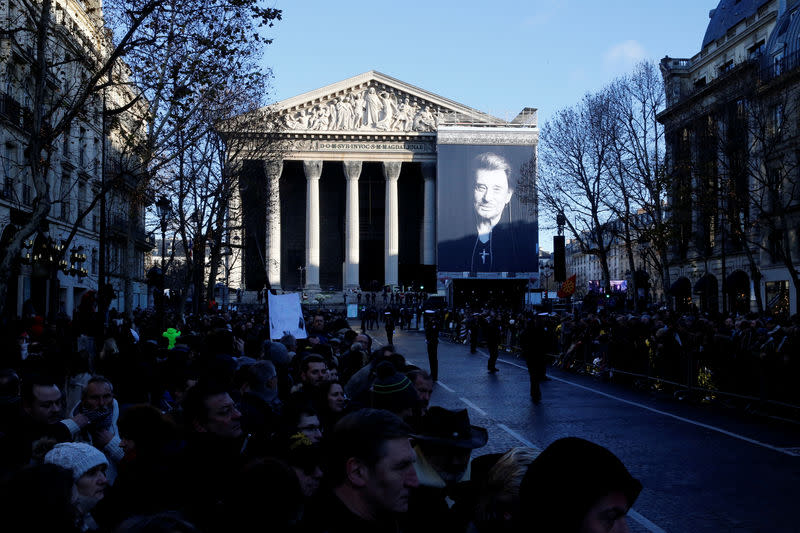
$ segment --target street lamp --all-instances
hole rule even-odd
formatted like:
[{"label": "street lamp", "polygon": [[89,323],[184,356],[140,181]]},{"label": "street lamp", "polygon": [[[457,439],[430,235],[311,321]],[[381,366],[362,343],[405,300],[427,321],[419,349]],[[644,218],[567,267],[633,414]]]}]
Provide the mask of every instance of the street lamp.
[{"label": "street lamp", "polygon": [[302,265],[298,267],[298,270],[300,274],[300,290],[304,290],[305,287],[304,282],[304,275],[306,268]]},{"label": "street lamp", "polygon": [[540,268],[540,276],[545,279],[544,296],[545,299],[549,299],[548,298],[549,278],[553,275],[553,266],[548,263],[544,263]]},{"label": "street lamp", "polygon": [[166,196],[162,195],[156,203],[156,205],[161,225],[162,240],[161,245],[161,286],[156,289],[160,291],[158,303],[159,307],[160,322],[163,330],[164,322],[164,285],[163,281],[165,278],[165,257],[166,251],[165,240],[167,219],[171,211],[171,204],[169,200]]},{"label": "street lamp", "polygon": [[168,198],[162,195],[156,204],[160,220],[162,236],[161,251],[161,261],[162,273],[165,266],[165,243],[166,223],[171,211],[171,204]]}]

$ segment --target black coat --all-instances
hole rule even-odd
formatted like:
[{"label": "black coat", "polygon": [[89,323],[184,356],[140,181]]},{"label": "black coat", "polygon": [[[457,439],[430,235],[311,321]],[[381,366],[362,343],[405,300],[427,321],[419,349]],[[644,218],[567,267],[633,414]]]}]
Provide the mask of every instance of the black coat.
[{"label": "black coat", "polygon": [[473,265],[473,255],[476,249],[477,237],[476,232],[459,239],[441,242],[438,244],[439,270],[453,272],[487,271],[492,272],[531,272],[535,270],[537,264],[536,245],[538,238],[531,229],[536,227],[531,224],[500,224],[493,229],[491,236],[491,264],[484,268],[479,265]]}]

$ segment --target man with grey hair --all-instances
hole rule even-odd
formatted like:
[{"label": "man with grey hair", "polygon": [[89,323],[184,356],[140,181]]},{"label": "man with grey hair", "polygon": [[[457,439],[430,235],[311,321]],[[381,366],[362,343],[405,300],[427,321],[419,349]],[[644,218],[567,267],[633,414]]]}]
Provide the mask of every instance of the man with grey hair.
[{"label": "man with grey hair", "polygon": [[[522,212],[514,213],[512,200],[517,187],[518,172],[512,165],[508,157],[499,146],[497,150],[480,152],[470,162],[469,175],[465,180],[467,203],[472,207],[464,212],[472,212],[474,226],[465,219],[462,237],[439,242],[438,254],[445,270],[477,272],[516,272],[526,268],[535,269],[528,264],[535,259],[535,238],[528,227],[529,223]],[[467,228],[474,227],[474,234]]]},{"label": "man with grey hair", "polygon": [[485,152],[477,156],[474,160],[474,171],[472,183],[472,196],[476,222],[477,237],[472,251],[471,272],[484,271],[493,271],[495,260],[494,254],[501,251],[493,244],[493,230],[501,220],[506,207],[513,195],[516,184],[512,177],[511,167],[506,158],[492,152]]}]

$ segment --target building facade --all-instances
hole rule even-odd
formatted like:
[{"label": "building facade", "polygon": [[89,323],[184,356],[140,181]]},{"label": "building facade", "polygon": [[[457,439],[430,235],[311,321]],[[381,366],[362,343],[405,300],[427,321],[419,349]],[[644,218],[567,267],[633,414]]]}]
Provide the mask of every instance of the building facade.
[{"label": "building facade", "polygon": [[286,290],[377,290],[384,288],[436,285],[437,243],[437,148],[443,144],[537,145],[538,135],[535,109],[529,109],[510,122],[489,115],[372,70],[355,77],[279,102],[271,110],[283,115],[285,126],[279,155],[265,160],[243,154],[239,160],[242,220],[232,221],[232,240],[240,243],[244,254],[231,267],[232,283],[256,291],[265,286]]},{"label": "building facade", "polygon": [[[107,282],[114,288],[116,296],[111,305],[121,310],[147,306],[147,288],[144,282],[144,253],[151,248],[151,239],[144,230],[144,205],[132,201],[141,185],[133,174],[122,175],[126,168],[120,132],[126,128],[138,128],[121,116],[113,127],[105,127],[104,110],[131,99],[131,93],[121,85],[92,96],[64,133],[42,150],[52,205],[49,213],[36,232],[27,242],[8,282],[8,293],[5,308],[7,314],[21,316],[24,310],[43,315],[50,311],[60,311],[70,316],[87,292],[98,289],[101,257],[101,202],[95,202],[108,179],[117,178],[117,186],[103,196],[106,217],[105,250]],[[34,101],[31,68],[36,58],[34,35],[37,22],[34,17],[36,2],[5,0],[2,4],[5,37],[0,40],[2,95],[0,104],[0,145],[3,173],[2,193],[0,197],[0,231],[4,242],[29,220],[38,200],[26,154],[31,133]],[[45,98],[38,100],[46,128],[60,120],[62,111],[54,102],[72,97],[110,47],[99,0],[55,0],[53,5],[44,53],[49,68]],[[113,73],[114,77],[126,77],[126,67],[120,63]]]},{"label": "building facade", "polygon": [[712,12],[700,52],[691,58],[663,58],[661,67],[665,82],[667,108],[658,116],[665,128],[668,161],[673,182],[669,208],[676,228],[671,254],[671,291],[679,305],[693,304],[705,312],[726,311],[742,313],[760,309],[777,314],[797,313],[795,264],[800,258],[798,243],[798,155],[799,100],[800,4],[797,0],[722,0]]}]

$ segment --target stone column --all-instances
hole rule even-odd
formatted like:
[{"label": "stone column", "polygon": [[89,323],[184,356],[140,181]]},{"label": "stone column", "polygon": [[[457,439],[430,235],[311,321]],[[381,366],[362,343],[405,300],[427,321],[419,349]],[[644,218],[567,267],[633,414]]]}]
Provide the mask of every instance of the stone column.
[{"label": "stone column", "polygon": [[362,168],[362,161],[344,161],[343,165],[346,178],[346,198],[345,247],[344,281],[343,286],[345,290],[359,287],[360,235],[359,202],[359,195],[358,182]]},{"label": "stone column", "polygon": [[422,231],[422,264],[427,265],[434,265],[436,258],[436,238],[435,234],[436,222],[436,184],[435,180],[436,168],[436,164],[432,162],[421,164],[421,169],[424,182],[424,205]]},{"label": "stone column", "polygon": [[398,285],[399,263],[398,259],[399,249],[399,220],[398,191],[397,186],[402,164],[401,162],[383,162],[383,171],[386,182],[385,205],[385,273],[384,284],[393,288]]},{"label": "stone column", "polygon": [[242,159],[236,159],[230,162],[230,176],[235,176],[231,182],[229,212],[227,240],[231,248],[229,283],[234,288],[244,288],[244,252],[242,198],[246,193],[246,189],[242,189]]},{"label": "stone column", "polygon": [[302,162],[307,181],[306,228],[306,264],[305,289],[319,289],[320,249],[320,221],[319,182],[322,170],[323,160],[310,160]]},{"label": "stone column", "polygon": [[267,160],[263,161],[267,182],[266,220],[267,224],[265,255],[267,278],[272,289],[281,289],[281,269],[280,216],[280,200],[279,181],[284,161],[280,160]]}]

